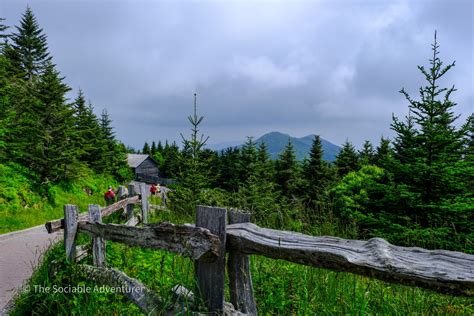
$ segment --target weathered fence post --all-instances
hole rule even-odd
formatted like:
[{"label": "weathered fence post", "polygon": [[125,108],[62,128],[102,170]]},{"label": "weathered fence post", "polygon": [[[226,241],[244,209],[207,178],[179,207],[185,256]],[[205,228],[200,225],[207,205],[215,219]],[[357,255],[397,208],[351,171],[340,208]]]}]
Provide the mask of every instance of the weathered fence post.
[{"label": "weathered fence post", "polygon": [[64,242],[67,260],[75,261],[76,257],[76,242],[75,242],[77,230],[77,221],[78,209],[76,205],[68,204],[64,206]]},{"label": "weathered fence post", "polygon": [[123,186],[119,186],[117,192],[117,200],[122,200],[126,198],[127,198],[127,192],[126,194],[127,189]]},{"label": "weathered fence post", "polygon": [[[96,266],[101,267],[105,267],[105,240],[100,237],[93,237],[92,243],[93,263]],[[102,219],[99,205],[89,205],[88,208],[89,213],[89,217],[91,222],[102,223]]]},{"label": "weathered fence post", "polygon": [[147,195],[146,184],[142,183],[140,186],[141,201],[142,219],[143,223],[148,223],[148,208],[149,210]]},{"label": "weathered fence post", "polygon": [[[127,221],[131,220],[134,216],[133,209],[134,211],[134,204],[128,204],[127,207]],[[130,184],[129,186],[128,184],[128,195],[129,197],[133,197],[135,194],[135,189],[134,185]]]},{"label": "weathered fence post", "polygon": [[196,227],[201,227],[209,229],[211,233],[217,235],[221,241],[219,255],[217,260],[213,262],[207,262],[202,259],[195,261],[195,275],[197,279],[197,293],[205,303],[209,312],[221,314],[223,312],[224,302],[225,261],[226,224],[227,210],[223,208],[201,206],[197,206],[196,213]]},{"label": "weathered fence post", "polygon": [[[228,272],[230,287],[230,299],[236,310],[249,315],[257,315],[257,310],[254,298],[252,280],[250,270],[249,256],[242,253],[234,250],[229,252],[228,261]],[[250,214],[231,209],[229,213],[229,224],[233,224],[250,222]]]}]

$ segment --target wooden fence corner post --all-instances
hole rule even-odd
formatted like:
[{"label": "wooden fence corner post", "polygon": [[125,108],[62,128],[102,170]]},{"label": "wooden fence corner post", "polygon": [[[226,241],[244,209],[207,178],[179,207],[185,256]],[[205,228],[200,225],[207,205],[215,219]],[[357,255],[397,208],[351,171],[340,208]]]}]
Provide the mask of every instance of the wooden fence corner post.
[{"label": "wooden fence corner post", "polygon": [[[134,208],[134,204],[128,204],[126,208],[127,212],[127,221],[128,221],[134,217],[134,213],[133,212]],[[132,197],[135,196],[135,186],[131,184],[129,185],[128,186],[128,197]]]},{"label": "wooden fence corner post", "polygon": [[226,229],[226,222],[227,212],[225,208],[210,207],[202,206],[197,206],[196,213],[196,227],[201,227],[209,229],[211,233],[217,235],[221,242],[220,246],[219,257],[213,262],[205,262],[203,259],[195,261],[195,274],[197,281],[197,293],[206,305],[209,312],[213,313],[222,314],[224,305],[225,259]]},{"label": "wooden fence corner post", "polygon": [[[250,267],[249,256],[234,250],[229,252],[228,261],[228,272],[230,287],[230,299],[236,310],[249,315],[257,315],[257,310],[253,292],[253,288]],[[237,210],[231,209],[229,213],[229,224],[233,224],[250,222],[251,217],[249,213],[245,213]]]},{"label": "wooden fence corner post", "polygon": [[142,216],[142,220],[144,224],[147,224],[148,222],[148,212],[149,208],[148,201],[148,196],[146,188],[146,184],[142,183],[140,185],[141,202]]},{"label": "wooden fence corner post", "polygon": [[[105,240],[100,237],[93,237],[92,244],[93,264],[98,267],[105,267]],[[99,205],[89,205],[88,208],[90,221],[97,223],[102,223],[102,219]]]},{"label": "wooden fence corner post", "polygon": [[64,242],[67,260],[74,262],[76,258],[76,240],[77,226],[78,206],[68,204],[64,206]]},{"label": "wooden fence corner post", "polygon": [[122,200],[126,198],[127,198],[126,193],[126,188],[124,186],[120,185],[117,190],[117,200]]}]

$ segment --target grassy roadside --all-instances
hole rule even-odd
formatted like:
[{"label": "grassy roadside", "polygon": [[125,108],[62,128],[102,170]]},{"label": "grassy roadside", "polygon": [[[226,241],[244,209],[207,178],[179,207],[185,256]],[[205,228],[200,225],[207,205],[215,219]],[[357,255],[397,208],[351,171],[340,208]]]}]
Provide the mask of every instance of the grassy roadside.
[{"label": "grassy roadside", "polygon": [[[427,290],[395,285],[346,273],[337,273],[322,269],[316,269],[279,260],[273,260],[258,256],[251,256],[251,267],[256,301],[261,315],[362,314],[384,314],[396,315],[419,314],[426,315],[437,314],[474,315],[474,300],[437,294]],[[36,314],[49,315],[53,314],[116,315],[130,315],[141,314],[139,310],[120,294],[104,293],[75,293],[71,294],[57,293],[53,294],[41,293],[34,290],[34,285],[46,287],[73,287],[77,285],[93,287],[97,284],[83,278],[74,264],[66,264],[61,243],[48,252],[45,260],[29,282],[30,290],[23,294],[16,302],[17,306],[12,315]],[[170,291],[174,285],[181,284],[190,289],[194,289],[193,266],[191,260],[165,252],[131,247],[108,241],[107,246],[107,265],[121,270],[128,275],[138,279],[154,291],[168,303],[172,302]],[[152,217],[152,221],[170,221],[176,223],[193,222],[192,218],[182,217],[165,210]],[[63,268],[52,278],[48,273],[48,265],[53,259],[61,263]],[[79,243],[89,243],[88,237],[80,236]],[[91,258],[87,258],[86,262],[90,263]]]},{"label": "grassy roadside", "polygon": [[43,224],[47,221],[63,217],[63,204],[74,204],[79,206],[81,211],[85,211],[88,204],[104,204],[103,194],[109,185],[117,186],[116,181],[111,178],[100,175],[86,174],[79,178],[73,183],[66,183],[54,185],[48,188],[48,194],[41,194],[36,190],[34,182],[34,175],[28,173],[26,169],[17,164],[3,165],[0,164],[0,234],[23,229]]}]

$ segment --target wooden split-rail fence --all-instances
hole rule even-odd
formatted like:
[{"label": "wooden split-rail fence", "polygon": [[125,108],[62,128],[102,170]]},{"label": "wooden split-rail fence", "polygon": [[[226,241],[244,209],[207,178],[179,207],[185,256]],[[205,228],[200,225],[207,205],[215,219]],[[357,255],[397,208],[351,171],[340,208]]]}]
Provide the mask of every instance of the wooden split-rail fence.
[{"label": "wooden split-rail fence", "polygon": [[[441,293],[463,296],[474,296],[474,256],[459,252],[395,246],[380,238],[373,238],[367,241],[350,240],[334,237],[305,235],[300,233],[263,228],[251,223],[249,214],[235,210],[216,207],[198,206],[196,210],[196,224],[175,225],[167,222],[151,224],[135,227],[138,222],[133,214],[133,204],[141,204],[143,223],[147,218],[147,200],[134,195],[133,187],[129,187],[130,197],[101,210],[98,205],[89,205],[89,214],[79,214],[76,206],[67,204],[64,208],[64,219],[45,224],[50,232],[64,228],[64,241],[67,259],[76,261],[84,258],[83,249],[76,248],[75,241],[78,232],[85,233],[93,237],[92,248],[93,265],[80,265],[87,276],[105,285],[134,287],[135,291],[126,291],[125,295],[145,313],[157,313],[163,305],[162,300],[137,280],[129,277],[119,270],[106,268],[105,241],[109,240],[133,246],[166,250],[193,259],[195,263],[196,291],[199,301],[204,302],[209,312],[230,315],[257,315],[248,255],[259,255],[325,269],[353,273],[395,283],[426,288]],[[125,207],[128,216],[126,225],[103,224],[101,219]],[[173,288],[175,295],[194,298],[193,293],[180,285]],[[231,304],[224,302],[225,276],[226,266],[228,274],[230,298]],[[141,196],[146,198],[145,189],[141,185]]]}]

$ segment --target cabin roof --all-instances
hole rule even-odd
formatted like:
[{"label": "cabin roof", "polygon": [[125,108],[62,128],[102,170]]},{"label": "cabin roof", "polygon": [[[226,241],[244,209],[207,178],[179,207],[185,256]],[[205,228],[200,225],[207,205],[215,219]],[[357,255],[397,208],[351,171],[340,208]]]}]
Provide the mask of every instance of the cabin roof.
[{"label": "cabin roof", "polygon": [[[145,154],[127,154],[127,162],[130,168],[137,168],[138,166],[148,158],[152,158],[149,155]],[[154,161],[153,158],[152,160]]]}]

